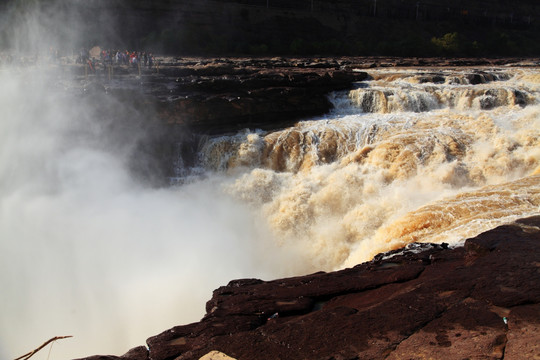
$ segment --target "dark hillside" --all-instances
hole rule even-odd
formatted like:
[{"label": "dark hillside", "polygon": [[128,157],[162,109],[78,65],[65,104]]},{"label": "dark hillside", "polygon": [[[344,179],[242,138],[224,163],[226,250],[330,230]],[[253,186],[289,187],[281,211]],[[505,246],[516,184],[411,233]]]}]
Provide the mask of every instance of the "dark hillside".
[{"label": "dark hillside", "polygon": [[[41,10],[58,13],[62,16],[55,24],[71,29],[76,27],[82,35],[82,40],[77,41],[77,46],[129,47],[179,55],[377,55],[410,56],[534,56],[540,54],[540,2],[532,0],[507,1],[499,0],[468,1],[464,0],[194,0],[175,1],[171,0],[76,0],[68,3],[62,0],[37,1],[33,0],[1,2],[4,25],[0,29],[0,46],[12,47],[16,34],[11,23],[17,17],[9,10],[15,3],[18,14],[24,13],[26,7],[39,4]],[[67,38],[73,34],[56,30]]]},{"label": "dark hillside", "polygon": [[207,55],[211,54],[292,55],[322,54],[329,55],[386,55],[409,56],[519,56],[536,55],[540,53],[540,19],[535,17],[540,11],[540,3],[529,0],[511,2],[498,0],[468,1],[433,0],[429,1],[403,0],[255,0],[160,1],[139,1],[123,1],[123,7],[128,11],[123,15],[130,18],[139,13],[137,31],[126,31],[126,35],[135,33],[137,45],[169,53]]}]

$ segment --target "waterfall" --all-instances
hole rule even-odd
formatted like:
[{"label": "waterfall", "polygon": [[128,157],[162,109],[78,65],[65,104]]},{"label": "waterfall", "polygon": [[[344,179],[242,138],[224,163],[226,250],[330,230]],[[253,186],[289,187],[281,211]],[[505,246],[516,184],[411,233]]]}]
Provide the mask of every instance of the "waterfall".
[{"label": "waterfall", "polygon": [[172,186],[153,187],[136,175],[154,171],[140,148],[150,134],[139,108],[104,94],[82,94],[60,74],[38,67],[0,69],[0,106],[3,112],[0,135],[0,270],[3,293],[0,304],[4,311],[0,328],[0,356],[11,359],[55,335],[75,335],[54,349],[53,358],[74,358],[96,353],[120,353],[168,327],[200,319],[213,289],[235,278],[256,277],[268,279],[344,268],[372,258],[376,253],[394,249],[415,241],[443,242],[459,246],[464,239],[514,219],[538,213],[540,205],[540,74],[537,69],[515,68],[492,69],[477,76],[468,70],[372,69],[369,78],[352,91],[330,94],[336,108],[326,116],[304,120],[290,127],[272,130],[245,129],[233,135],[181,137],[170,149]]}]

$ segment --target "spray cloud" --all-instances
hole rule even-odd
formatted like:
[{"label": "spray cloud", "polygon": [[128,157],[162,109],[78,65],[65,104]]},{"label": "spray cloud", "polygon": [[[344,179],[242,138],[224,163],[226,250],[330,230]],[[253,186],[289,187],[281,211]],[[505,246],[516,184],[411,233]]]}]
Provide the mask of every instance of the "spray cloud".
[{"label": "spray cloud", "polygon": [[[264,227],[250,211],[222,191],[219,179],[213,178],[177,187],[154,187],[134,175],[144,173],[151,175],[152,165],[137,149],[150,134],[151,111],[141,112],[131,104],[121,102],[97,88],[86,92],[57,65],[44,58],[50,48],[78,46],[82,40],[78,36],[88,28],[77,28],[80,16],[64,2],[12,1],[3,13],[10,17],[9,26],[2,29],[3,55],[13,55],[14,62],[0,69],[0,234],[0,280],[1,288],[0,358],[16,358],[53,336],[74,335],[73,339],[64,340],[55,345],[51,358],[73,358],[99,353],[119,354],[170,326],[199,320],[204,313],[204,302],[210,298],[212,290],[233,278],[290,274],[291,270],[281,266],[281,256],[267,257],[268,252],[279,254],[268,239]],[[46,352],[34,358],[46,358]]]}]

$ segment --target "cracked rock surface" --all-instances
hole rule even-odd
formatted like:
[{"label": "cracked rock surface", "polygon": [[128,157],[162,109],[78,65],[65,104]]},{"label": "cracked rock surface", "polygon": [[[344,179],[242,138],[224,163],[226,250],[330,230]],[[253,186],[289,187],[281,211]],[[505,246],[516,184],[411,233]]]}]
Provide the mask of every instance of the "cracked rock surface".
[{"label": "cracked rock surface", "polygon": [[121,357],[95,356],[86,359],[165,360],[212,358],[218,354],[224,358],[251,359],[535,359],[540,357],[540,215],[499,227],[467,240],[463,247],[451,249],[444,245],[422,244],[378,256],[373,261],[344,270],[270,281],[251,279],[235,280],[216,290],[207,305],[207,314],[200,322],[172,328],[147,340],[148,351],[143,347],[135,348]]}]

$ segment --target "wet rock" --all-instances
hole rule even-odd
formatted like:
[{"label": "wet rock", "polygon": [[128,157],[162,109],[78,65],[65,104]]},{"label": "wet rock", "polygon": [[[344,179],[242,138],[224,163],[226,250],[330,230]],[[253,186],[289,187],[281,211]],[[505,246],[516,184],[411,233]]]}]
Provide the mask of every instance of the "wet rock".
[{"label": "wet rock", "polygon": [[420,83],[429,83],[440,84],[445,82],[446,80],[444,76],[437,74],[427,74],[429,75],[422,76],[419,80]]},{"label": "wet rock", "polygon": [[272,59],[258,61],[239,59],[226,62],[216,59],[209,63],[198,64],[181,63],[167,67],[161,72],[169,77],[175,76],[173,89],[169,86],[165,92],[155,91],[151,93],[158,99],[158,113],[166,123],[186,125],[210,133],[228,131],[244,127],[277,128],[285,123],[307,117],[325,114],[333,107],[326,96],[332,91],[348,89],[352,88],[354,82],[363,80],[367,77],[366,73],[349,70],[339,70],[334,62],[320,62],[300,65],[298,61],[288,61]]}]

